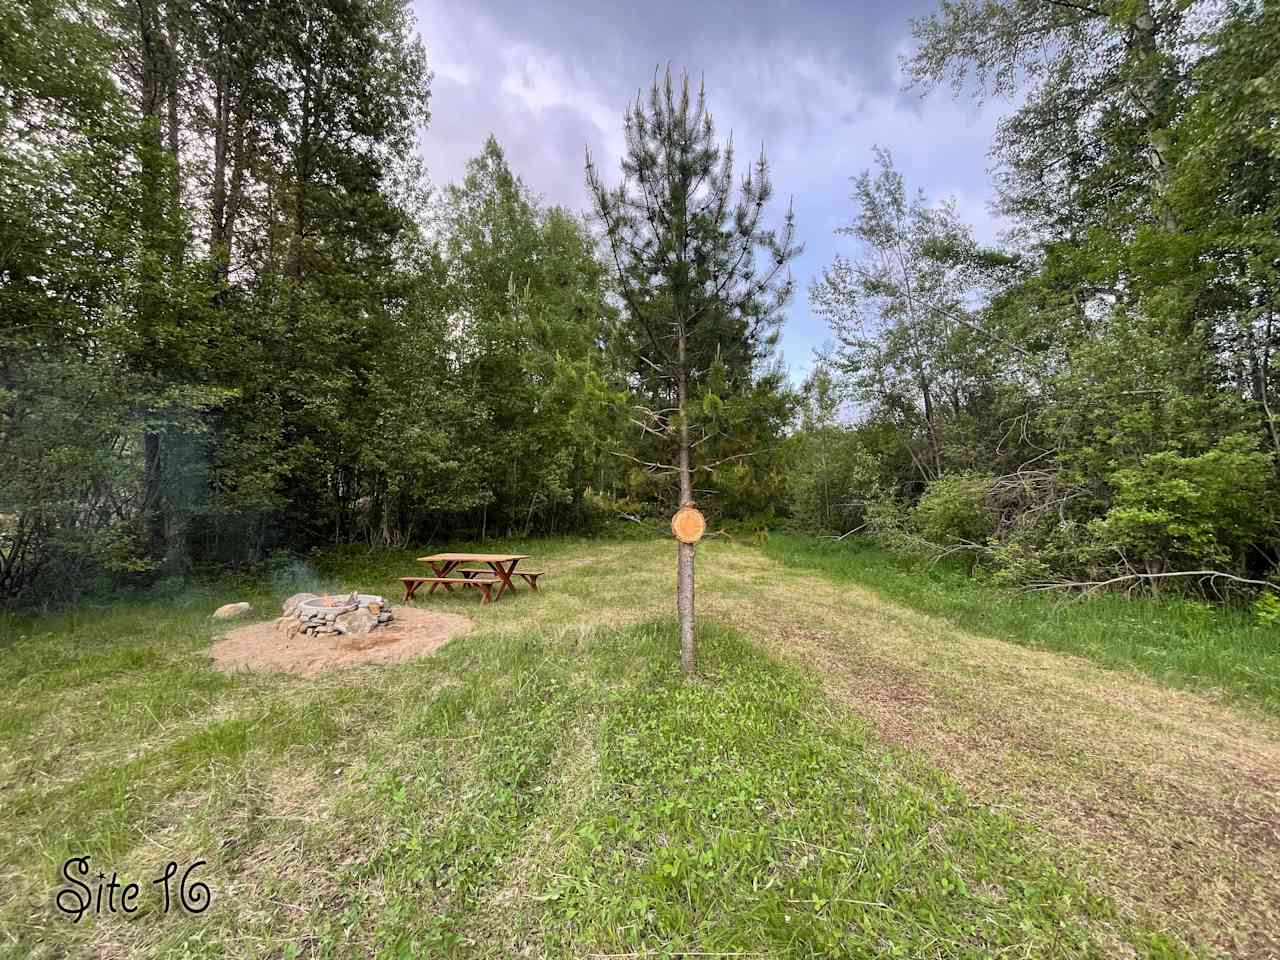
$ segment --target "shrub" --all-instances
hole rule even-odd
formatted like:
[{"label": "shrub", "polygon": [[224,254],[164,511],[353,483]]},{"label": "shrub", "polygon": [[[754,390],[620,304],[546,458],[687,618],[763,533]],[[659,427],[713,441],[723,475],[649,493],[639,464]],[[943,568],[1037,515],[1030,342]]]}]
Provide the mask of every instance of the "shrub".
[{"label": "shrub", "polygon": [[989,495],[995,479],[988,475],[966,472],[945,476],[930,482],[912,514],[913,525],[923,538],[937,545],[964,544],[984,544],[995,533],[998,517],[989,502]]},{"label": "shrub", "polygon": [[794,461],[787,475],[788,497],[791,513],[803,529],[832,533],[846,533],[868,520],[867,505],[878,498],[878,478],[876,461],[866,450],[856,432],[841,427],[829,426],[813,430],[794,446]]},{"label": "shrub", "polygon": [[1240,435],[1229,437],[1207,452],[1191,458],[1167,451],[1147,456],[1137,468],[1116,471],[1110,478],[1116,492],[1114,503],[1105,516],[1091,523],[1090,529],[1100,547],[1108,548],[1131,564],[1151,572],[1212,567],[1236,572],[1246,568],[1246,549],[1264,539],[1273,522],[1267,489],[1273,476],[1272,456],[1258,451],[1254,440]]},{"label": "shrub", "polygon": [[1260,623],[1273,626],[1280,625],[1280,595],[1269,591],[1257,597],[1253,605],[1253,612],[1255,617]]}]

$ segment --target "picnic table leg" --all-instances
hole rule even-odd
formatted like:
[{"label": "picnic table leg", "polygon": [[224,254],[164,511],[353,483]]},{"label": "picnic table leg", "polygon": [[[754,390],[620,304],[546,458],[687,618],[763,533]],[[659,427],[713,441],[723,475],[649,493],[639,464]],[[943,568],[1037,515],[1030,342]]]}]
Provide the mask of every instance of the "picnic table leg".
[{"label": "picnic table leg", "polygon": [[[452,571],[459,563],[459,561],[446,561],[441,563],[435,562],[428,562],[438,578],[448,577]],[[428,595],[434,592],[437,587],[444,586],[447,592],[453,592],[453,584],[448,584],[432,583]]]},{"label": "picnic table leg", "polygon": [[501,582],[494,600],[500,599],[503,594],[507,589],[511,589],[514,593],[515,588],[511,581],[512,572],[519,560],[514,560],[509,562],[507,567],[504,568],[502,561],[493,561],[489,564]]}]

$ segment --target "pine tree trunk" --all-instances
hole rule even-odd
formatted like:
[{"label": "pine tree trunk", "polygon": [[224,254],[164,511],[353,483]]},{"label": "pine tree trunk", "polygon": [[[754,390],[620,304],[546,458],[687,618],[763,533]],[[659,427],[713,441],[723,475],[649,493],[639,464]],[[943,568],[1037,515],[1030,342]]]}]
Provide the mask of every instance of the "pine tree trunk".
[{"label": "pine tree trunk", "polygon": [[[694,614],[694,544],[679,542],[677,558],[677,602],[681,647],[681,663],[683,672],[687,677],[693,673],[695,665]],[[686,340],[683,328],[679,332],[677,385],[678,393],[678,415],[680,420],[678,460],[680,492],[680,506],[693,503],[690,469],[688,426],[686,415],[687,385],[686,352]]]}]

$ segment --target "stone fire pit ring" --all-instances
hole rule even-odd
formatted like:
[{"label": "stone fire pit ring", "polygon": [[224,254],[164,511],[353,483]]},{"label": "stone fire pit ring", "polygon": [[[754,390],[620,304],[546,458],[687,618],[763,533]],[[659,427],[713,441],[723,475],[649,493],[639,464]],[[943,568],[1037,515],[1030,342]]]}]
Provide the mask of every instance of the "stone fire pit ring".
[{"label": "stone fire pit ring", "polygon": [[299,594],[284,602],[283,615],[277,623],[277,628],[287,631],[289,635],[301,633],[313,636],[332,634],[366,634],[395,619],[390,604],[383,596],[355,592],[348,594],[327,595]]},{"label": "stone fire pit ring", "polygon": [[390,605],[384,596],[356,593],[356,594],[321,597],[299,601],[294,611],[299,617],[317,614],[326,614],[352,610],[361,607],[379,606],[383,611],[389,609]]}]

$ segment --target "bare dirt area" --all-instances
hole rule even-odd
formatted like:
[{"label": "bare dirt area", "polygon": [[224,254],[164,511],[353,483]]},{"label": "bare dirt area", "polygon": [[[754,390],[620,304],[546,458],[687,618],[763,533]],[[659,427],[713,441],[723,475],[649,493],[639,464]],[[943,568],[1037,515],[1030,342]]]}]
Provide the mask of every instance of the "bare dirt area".
[{"label": "bare dirt area", "polygon": [[288,636],[270,621],[248,625],[229,631],[209,648],[208,654],[219,668],[227,670],[245,669],[308,674],[372,663],[387,664],[430,654],[454,637],[469,632],[475,624],[467,617],[399,606],[392,621],[365,635],[308,636],[300,633]]}]

